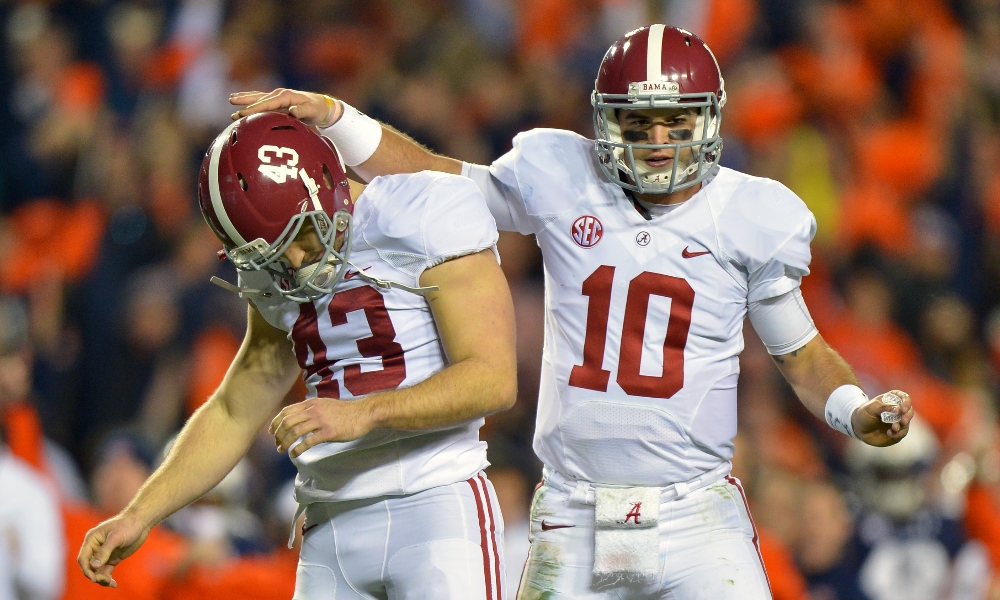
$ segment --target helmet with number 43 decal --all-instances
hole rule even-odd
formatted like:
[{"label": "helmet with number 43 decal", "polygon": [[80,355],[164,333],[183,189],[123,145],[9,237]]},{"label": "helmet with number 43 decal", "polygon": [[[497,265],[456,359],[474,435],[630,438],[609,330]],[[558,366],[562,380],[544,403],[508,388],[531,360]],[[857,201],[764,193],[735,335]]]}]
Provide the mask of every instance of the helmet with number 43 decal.
[{"label": "helmet with number 43 decal", "polygon": [[[719,160],[722,149],[722,139],[719,134],[722,108],[726,101],[724,82],[716,59],[706,44],[691,32],[671,26],[652,25],[629,32],[610,47],[602,61],[592,97],[596,142],[601,165],[611,180],[626,189],[641,193],[669,193],[692,186],[704,180]],[[686,139],[677,139],[676,143],[652,144],[624,139],[619,122],[619,110],[680,108],[696,110],[696,124]],[[687,165],[673,159],[666,167],[654,168],[634,158],[634,149],[672,149],[674,157],[685,147],[691,147],[693,157]]]},{"label": "helmet with number 43 decal", "polygon": [[[199,204],[205,220],[224,245],[225,256],[241,271],[266,271],[272,276],[273,290],[250,290],[237,288],[241,293],[254,292],[267,296],[275,293],[295,302],[308,302],[330,293],[341,280],[350,255],[353,203],[343,161],[332,143],[299,121],[285,114],[270,112],[243,117],[226,128],[211,144],[201,164],[198,188]],[[320,261],[295,270],[279,258],[305,225],[313,228],[325,250]]]}]

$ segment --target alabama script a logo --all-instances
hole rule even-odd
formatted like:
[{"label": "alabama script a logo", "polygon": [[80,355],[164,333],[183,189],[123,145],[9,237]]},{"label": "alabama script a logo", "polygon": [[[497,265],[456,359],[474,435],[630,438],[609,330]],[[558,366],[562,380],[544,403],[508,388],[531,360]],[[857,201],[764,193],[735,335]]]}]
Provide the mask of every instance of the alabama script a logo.
[{"label": "alabama script a logo", "polygon": [[600,220],[593,216],[589,215],[585,215],[578,218],[573,224],[571,231],[572,238],[576,244],[584,248],[589,248],[594,246],[602,239],[604,227]]},{"label": "alabama script a logo", "polygon": [[627,524],[630,519],[634,519],[634,523],[637,525],[641,524],[639,519],[641,515],[640,512],[641,506],[641,502],[639,503],[634,503],[630,511],[626,515],[624,523]]}]

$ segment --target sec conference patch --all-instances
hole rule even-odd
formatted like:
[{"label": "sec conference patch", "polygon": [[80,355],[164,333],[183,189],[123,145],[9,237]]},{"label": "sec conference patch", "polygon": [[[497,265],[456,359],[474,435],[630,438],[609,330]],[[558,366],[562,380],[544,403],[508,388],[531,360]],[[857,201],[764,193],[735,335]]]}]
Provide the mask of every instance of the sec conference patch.
[{"label": "sec conference patch", "polygon": [[580,217],[574,222],[571,230],[571,234],[575,243],[584,248],[593,247],[602,239],[604,228],[600,220],[593,216],[589,215],[585,215]]}]

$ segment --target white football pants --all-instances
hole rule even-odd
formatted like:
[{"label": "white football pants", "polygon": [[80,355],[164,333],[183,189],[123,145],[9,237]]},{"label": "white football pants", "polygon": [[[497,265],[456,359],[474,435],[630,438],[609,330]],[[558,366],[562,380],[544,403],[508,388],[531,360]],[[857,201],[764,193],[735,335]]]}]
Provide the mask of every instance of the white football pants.
[{"label": "white football pants", "polygon": [[308,505],[293,600],[419,600],[502,600],[504,592],[503,523],[494,489],[481,471],[472,479],[406,496]]},{"label": "white football pants", "polygon": [[728,476],[682,497],[661,502],[658,527],[659,545],[659,576],[645,581],[600,582],[593,579],[595,506],[590,502],[573,500],[571,490],[546,480],[536,491],[532,504],[530,529],[531,547],[521,578],[517,599],[522,600],[648,600],[771,600],[771,593],[757,545],[756,531],[749,515],[741,485],[737,479]]}]

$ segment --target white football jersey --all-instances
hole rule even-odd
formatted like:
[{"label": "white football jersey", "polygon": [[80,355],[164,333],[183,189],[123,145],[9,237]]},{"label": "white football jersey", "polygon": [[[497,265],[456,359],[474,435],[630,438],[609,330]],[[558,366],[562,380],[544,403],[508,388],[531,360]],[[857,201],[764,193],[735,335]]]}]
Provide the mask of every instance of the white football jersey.
[{"label": "white football jersey", "polygon": [[[448,363],[427,301],[420,295],[394,288],[385,292],[365,282],[350,268],[334,294],[310,303],[297,303],[274,296],[252,300],[263,316],[271,325],[288,332],[308,389],[308,397],[356,398],[381,390],[413,386],[443,369]],[[422,271],[452,258],[494,248],[499,234],[477,187],[464,177],[427,172],[409,175],[397,175],[375,178],[358,198],[353,217],[353,245],[350,262],[376,278],[418,287]],[[353,442],[317,444],[293,460],[299,470],[295,498],[302,504],[408,494],[469,479],[486,466],[486,444],[477,436],[484,419],[477,419],[451,428],[429,432],[413,432],[379,429]],[[261,290],[269,285],[271,276],[262,272],[240,272],[241,286]]]},{"label": "white football jersey", "polygon": [[573,478],[599,483],[657,486],[686,481],[731,460],[737,425],[736,388],[747,303],[792,291],[807,273],[816,221],[802,201],[782,184],[720,167],[696,195],[667,213],[645,220],[619,186],[609,181],[600,169],[593,141],[566,131],[539,129],[517,135],[512,150],[492,164],[490,172],[501,193],[487,192],[487,199],[499,227],[535,235],[544,259],[546,302],[545,340],[534,449],[545,465]]}]

